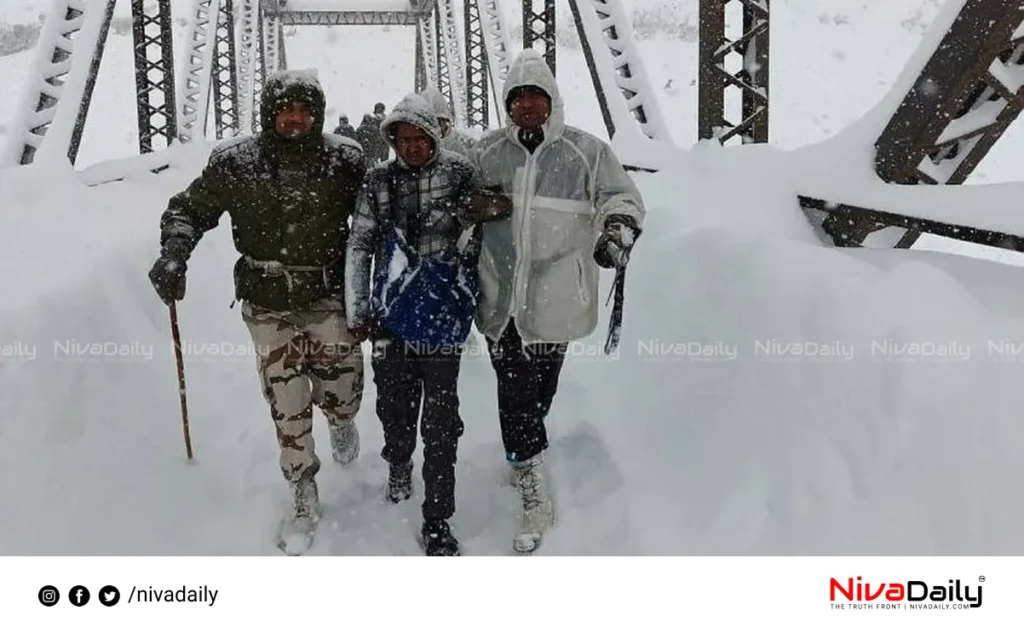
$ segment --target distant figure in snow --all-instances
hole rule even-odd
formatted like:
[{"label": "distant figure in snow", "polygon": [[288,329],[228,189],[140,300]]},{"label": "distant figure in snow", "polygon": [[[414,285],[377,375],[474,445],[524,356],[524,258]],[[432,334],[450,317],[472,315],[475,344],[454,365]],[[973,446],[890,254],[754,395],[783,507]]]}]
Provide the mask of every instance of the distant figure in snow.
[{"label": "distant figure in snow", "polygon": [[366,158],[368,169],[388,159],[390,152],[390,147],[381,134],[380,126],[384,119],[383,104],[378,103],[380,114],[366,114],[356,132],[356,140],[363,148]]},{"label": "distant figure in snow", "polygon": [[514,60],[503,88],[504,105],[511,119],[505,128],[487,132],[471,149],[471,160],[477,165],[484,186],[497,189],[513,201],[511,217],[484,223],[479,272],[481,290],[475,324],[486,340],[496,378],[500,428],[507,461],[511,464],[522,505],[521,523],[513,542],[515,550],[526,554],[538,548],[546,529],[554,523],[555,511],[542,457],[549,446],[545,421],[555,396],[569,342],[589,336],[597,327],[599,267],[610,268],[622,262],[640,232],[645,210],[641,195],[607,143],[564,122],[564,107],[556,80],[540,53],[526,48]]},{"label": "distant figure in snow", "polygon": [[339,116],[339,122],[334,131],[334,134],[358,141],[355,128],[350,124],[348,116],[343,114]]},{"label": "distant figure in snow", "polygon": [[439,89],[429,86],[419,93],[431,104],[439,121],[441,136],[441,148],[448,150],[467,157],[476,140],[468,134],[456,128],[453,124],[453,117],[452,108]]},{"label": "distant figure in snow", "polygon": [[321,409],[328,421],[333,460],[349,466],[359,454],[359,435],[354,422],[363,397],[364,363],[359,341],[348,331],[343,306],[344,260],[350,221],[366,171],[361,150],[351,139],[323,133],[325,95],[316,78],[302,71],[284,71],[268,79],[261,100],[261,134],[230,140],[215,149],[201,175],[184,191],[172,197],[160,221],[161,254],[148,274],[159,297],[167,304],[185,298],[186,262],[203,235],[217,226],[223,213],[230,214],[234,243],[241,256],[234,266],[235,296],[258,355],[258,370],[280,448],[280,468],[293,493],[293,512],[282,521],[278,546],[287,553],[299,553],[311,545],[320,510],[316,478],[321,464],[315,452],[312,425],[313,405]]}]

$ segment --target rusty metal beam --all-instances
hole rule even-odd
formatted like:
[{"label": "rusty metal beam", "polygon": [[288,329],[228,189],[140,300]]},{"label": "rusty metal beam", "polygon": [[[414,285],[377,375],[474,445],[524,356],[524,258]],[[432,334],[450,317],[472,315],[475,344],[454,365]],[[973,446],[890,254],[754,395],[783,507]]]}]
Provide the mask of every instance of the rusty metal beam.
[{"label": "rusty metal beam", "polygon": [[[920,218],[898,213],[827,201],[819,198],[800,195],[798,199],[802,209],[825,212],[828,216],[822,227],[837,247],[861,247],[866,237],[876,231],[891,227],[898,227],[919,233],[925,233],[980,245],[1015,251],[1024,250],[1024,237],[990,230]],[[895,248],[910,248],[909,244],[901,242]]]},{"label": "rusty metal beam", "polygon": [[556,39],[557,33],[555,0],[522,0],[523,19],[522,23],[523,37],[523,48],[535,48],[535,43],[541,42],[543,46],[541,51],[552,73],[556,75]]},{"label": "rusty metal beam", "polygon": [[[1024,4],[1017,0],[967,0],[960,12],[876,142],[875,171],[884,181],[901,184],[962,184],[1024,108],[1024,92],[1021,88],[1024,57],[1024,38],[1020,35],[1024,20]],[[921,233],[909,230],[898,246],[910,247]]]},{"label": "rusty metal beam", "polygon": [[876,173],[887,182],[906,184],[958,184],[963,182],[1020,111],[1024,97],[1019,80],[1012,75],[1022,71],[1021,58],[1024,53],[1024,40],[1011,38],[1024,22],[1024,4],[1017,0],[967,0],[961,12],[947,32],[876,142]]},{"label": "rusty metal beam", "polygon": [[[177,116],[172,39],[172,25],[170,0],[158,0],[154,3],[146,3],[141,0],[131,0],[133,32],[139,148],[143,154],[167,147],[177,138]],[[163,142],[155,148],[154,140]]]},{"label": "rusty metal beam", "polygon": [[[735,137],[743,143],[766,143],[769,138],[769,0],[699,0],[698,139],[718,139],[723,145]],[[727,8],[735,3],[742,5],[742,26],[734,40],[728,37],[726,19]],[[738,121],[731,120],[727,112],[726,95],[730,86],[740,91],[741,113]],[[738,62],[739,70],[729,70],[730,61]]]}]

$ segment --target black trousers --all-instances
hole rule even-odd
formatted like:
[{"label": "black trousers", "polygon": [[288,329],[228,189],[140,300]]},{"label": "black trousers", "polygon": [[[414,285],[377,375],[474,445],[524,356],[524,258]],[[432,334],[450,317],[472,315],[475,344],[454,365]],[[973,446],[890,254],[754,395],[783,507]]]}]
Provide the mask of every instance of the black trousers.
[{"label": "black trousers", "polygon": [[[374,339],[374,349],[371,362],[377,391],[376,412],[383,425],[385,444],[380,456],[391,464],[405,464],[412,458],[416,448],[418,421],[423,440],[424,456],[422,471],[425,490],[422,512],[425,520],[449,519],[455,512],[455,470],[458,443],[465,427],[460,417],[457,387],[463,350],[461,346],[431,349],[405,342],[384,332]],[[422,421],[419,415],[422,401]]]},{"label": "black trousers", "polygon": [[549,343],[529,345],[524,348],[514,321],[510,322],[497,342],[487,338],[488,351],[497,380],[497,394],[501,432],[507,460],[514,462],[527,461],[547,448],[548,442],[545,420],[557,391],[559,378],[565,359],[568,343]]}]

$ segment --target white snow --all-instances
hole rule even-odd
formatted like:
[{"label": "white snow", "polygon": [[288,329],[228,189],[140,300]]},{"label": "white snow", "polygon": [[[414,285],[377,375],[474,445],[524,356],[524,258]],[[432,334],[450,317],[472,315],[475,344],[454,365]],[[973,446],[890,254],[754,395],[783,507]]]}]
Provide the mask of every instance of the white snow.
[{"label": "white snow", "polygon": [[409,261],[404,252],[400,248],[396,248],[393,253],[389,265],[387,282],[392,283],[400,277],[409,266]]},{"label": "white snow", "polygon": [[[1006,87],[1009,92],[1016,93],[1024,83],[1024,72],[1019,65],[1008,66],[1000,60],[996,58],[989,67],[989,73]],[[1024,22],[1021,26],[1024,27]]]},{"label": "white snow", "polygon": [[[1021,477],[1024,294],[1020,268],[944,252],[823,248],[796,205],[796,193],[806,193],[1014,228],[1020,185],[888,189],[873,181],[865,138],[873,138],[907,85],[892,80],[919,36],[892,24],[897,8],[862,10],[848,20],[824,26],[818,16],[843,3],[773,3],[773,41],[786,43],[773,60],[773,124],[781,139],[777,147],[716,148],[707,143],[655,157],[672,167],[659,174],[636,174],[649,206],[648,221],[632,255],[619,356],[602,357],[607,311],[593,336],[572,346],[550,420],[550,463],[560,519],[540,554],[1015,554],[1020,549],[1017,483]],[[0,307],[0,501],[0,554],[276,554],[274,531],[287,499],[271,420],[260,392],[250,341],[233,301],[231,267],[236,258],[227,221],[204,238],[189,263],[188,294],[179,312],[195,463],[185,460],[167,308],[157,300],[146,275],[157,254],[157,222],[166,199],[199,171],[207,145],[141,162],[124,181],[88,188],[55,166],[0,170],[2,289]],[[317,414],[315,437],[324,466],[319,484],[326,510],[312,554],[416,554],[421,480],[413,499],[394,508],[380,501],[387,470],[378,456],[382,441],[368,362],[365,398],[359,422],[364,450],[353,471],[342,471],[331,462],[324,419]],[[468,555],[510,553],[516,509],[499,446],[494,379],[485,351],[477,344],[464,362],[460,387],[465,428],[458,466],[458,511],[452,524]],[[319,69],[332,107],[368,109],[377,99],[392,104],[412,87],[412,41],[395,30],[352,29],[334,43],[325,28],[289,36],[289,63]],[[118,94],[97,92],[84,145],[93,183],[109,179],[133,144],[129,37],[114,37],[100,86],[129,86]],[[679,95],[660,95],[676,140],[693,138],[696,43],[640,42],[653,86],[678,76]],[[579,51],[561,49],[559,61],[569,122],[604,136]],[[1012,129],[982,166],[988,182],[1018,178]],[[389,57],[377,65],[352,63],[342,51],[372,34]],[[834,34],[848,57],[827,68],[819,55],[825,30]],[[30,54],[0,58],[0,76],[24,78]],[[932,239],[931,245],[1007,261],[1011,256]],[[172,168],[157,178],[146,171],[151,161],[171,160]],[[12,107],[0,101],[0,121],[11,120]],[[867,111],[867,121],[839,131]]]},{"label": "white snow", "polygon": [[1002,99],[994,101],[987,101],[975,107],[958,119],[953,120],[940,135],[937,140],[937,145],[953,139],[976,133],[983,128],[995,124],[1000,114],[1006,106],[1006,101]]}]

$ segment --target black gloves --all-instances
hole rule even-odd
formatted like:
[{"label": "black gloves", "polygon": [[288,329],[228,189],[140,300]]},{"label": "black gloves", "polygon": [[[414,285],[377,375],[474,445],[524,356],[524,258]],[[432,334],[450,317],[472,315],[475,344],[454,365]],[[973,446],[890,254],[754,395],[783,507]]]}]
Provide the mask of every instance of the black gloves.
[{"label": "black gloves", "polygon": [[613,214],[606,219],[604,230],[597,240],[594,251],[594,260],[601,268],[613,268],[625,264],[635,240],[639,237],[641,232],[633,218],[627,215]]},{"label": "black gloves", "polygon": [[469,225],[505,218],[511,215],[513,208],[512,200],[500,190],[500,186],[482,188],[472,194],[468,210],[462,218],[463,223]]},{"label": "black gloves", "polygon": [[168,305],[175,301],[184,299],[187,264],[191,249],[186,241],[180,238],[169,238],[163,245],[160,256],[156,261],[149,273],[149,277],[158,295],[163,302]]}]

